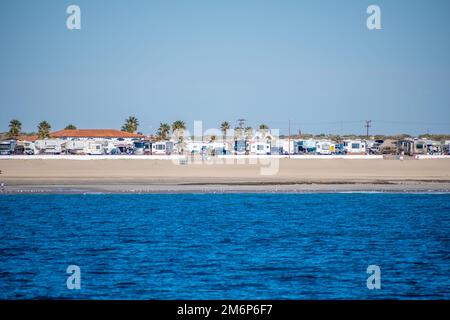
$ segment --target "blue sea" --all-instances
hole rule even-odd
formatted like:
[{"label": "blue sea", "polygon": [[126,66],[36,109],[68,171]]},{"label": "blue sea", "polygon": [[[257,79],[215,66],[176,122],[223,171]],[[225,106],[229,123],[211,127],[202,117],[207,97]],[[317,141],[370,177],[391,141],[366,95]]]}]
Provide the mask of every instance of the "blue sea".
[{"label": "blue sea", "polygon": [[[373,194],[367,193],[315,194],[148,194],[0,195],[0,299],[82,298],[87,299],[387,299],[450,299],[450,194]],[[69,265],[79,266],[81,290],[69,290],[65,282],[70,275],[66,272]],[[379,265],[381,289],[367,289],[368,265]]]}]

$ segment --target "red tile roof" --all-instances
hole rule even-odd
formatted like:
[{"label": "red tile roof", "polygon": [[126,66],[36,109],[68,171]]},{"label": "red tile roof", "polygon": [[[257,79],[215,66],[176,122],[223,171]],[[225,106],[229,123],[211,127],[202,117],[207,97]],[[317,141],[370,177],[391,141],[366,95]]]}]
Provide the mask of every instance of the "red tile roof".
[{"label": "red tile roof", "polygon": [[143,138],[144,136],[140,134],[135,134],[113,129],[78,129],[74,130],[62,130],[51,133],[52,138],[76,137],[79,138]]},{"label": "red tile roof", "polygon": [[17,137],[17,140],[20,141],[24,141],[33,142],[37,140],[38,140],[38,135],[21,135]]}]

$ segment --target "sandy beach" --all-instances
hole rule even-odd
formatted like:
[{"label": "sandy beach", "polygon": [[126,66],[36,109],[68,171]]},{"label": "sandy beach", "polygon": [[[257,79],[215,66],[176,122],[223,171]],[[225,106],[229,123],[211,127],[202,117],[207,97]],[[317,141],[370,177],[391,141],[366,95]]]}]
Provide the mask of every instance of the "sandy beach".
[{"label": "sandy beach", "polygon": [[1,159],[0,164],[0,182],[4,183],[3,193],[35,193],[123,192],[149,193],[174,192],[322,192],[355,191],[416,192],[450,192],[450,159],[413,160],[383,159],[358,160],[350,159],[274,159],[246,160],[228,159],[227,161],[216,159],[216,163],[198,160],[183,162],[176,160],[91,160],[87,161],[43,159]]}]

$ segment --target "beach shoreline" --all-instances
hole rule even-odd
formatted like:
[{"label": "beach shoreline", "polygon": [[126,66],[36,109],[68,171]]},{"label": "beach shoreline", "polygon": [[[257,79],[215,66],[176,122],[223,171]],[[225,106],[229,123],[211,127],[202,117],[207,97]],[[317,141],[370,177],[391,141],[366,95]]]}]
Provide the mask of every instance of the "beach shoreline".
[{"label": "beach shoreline", "polygon": [[101,184],[78,185],[70,184],[16,184],[6,185],[0,194],[99,194],[183,194],[183,193],[207,194],[248,193],[352,193],[434,193],[450,193],[450,183],[384,184],[361,184],[357,183],[353,184],[320,184],[313,183],[309,184],[279,184],[259,186],[242,184],[238,185],[215,185],[217,184],[205,185],[143,184],[109,185]]},{"label": "beach shoreline", "polygon": [[[284,193],[321,192],[450,192],[450,159],[409,160],[365,159],[330,159],[324,160],[278,159],[274,163],[251,161],[224,164],[212,163],[195,163],[182,165],[173,160],[104,160],[86,161],[45,159],[37,160],[18,159],[12,160],[0,160],[0,182],[4,184],[3,194],[32,193],[215,193]],[[262,174],[261,168],[271,167],[277,168],[274,174]]]}]

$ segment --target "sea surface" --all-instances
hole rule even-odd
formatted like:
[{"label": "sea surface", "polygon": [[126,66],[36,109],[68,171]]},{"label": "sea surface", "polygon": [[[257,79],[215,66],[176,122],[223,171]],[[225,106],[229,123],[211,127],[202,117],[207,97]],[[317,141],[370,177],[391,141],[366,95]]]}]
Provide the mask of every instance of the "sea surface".
[{"label": "sea surface", "polygon": [[[0,299],[50,298],[117,299],[423,299],[450,299],[450,194],[380,194],[348,193],[344,194],[169,194],[23,195],[0,195]],[[68,290],[66,282],[70,274],[65,271],[70,264],[80,267],[80,289]],[[379,265],[381,289],[368,290],[367,283],[369,265]]]}]

